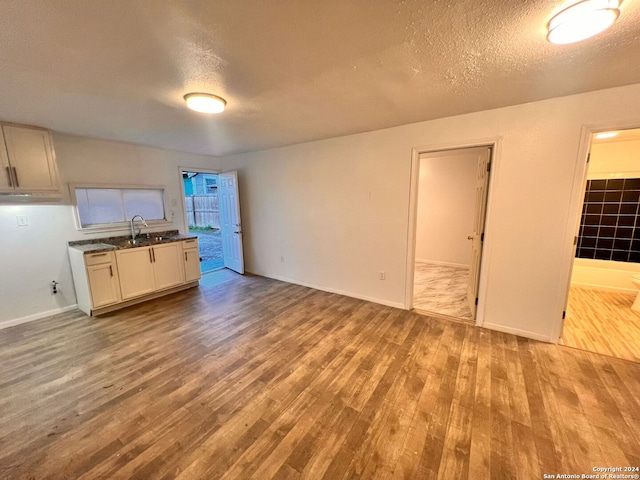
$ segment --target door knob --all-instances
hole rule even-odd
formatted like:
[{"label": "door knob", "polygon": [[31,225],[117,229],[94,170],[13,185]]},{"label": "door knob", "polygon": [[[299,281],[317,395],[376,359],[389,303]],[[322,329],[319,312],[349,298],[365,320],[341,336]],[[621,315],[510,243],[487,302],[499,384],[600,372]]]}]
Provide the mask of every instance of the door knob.
[{"label": "door knob", "polygon": [[469,240],[473,240],[474,237],[472,236],[468,236],[467,239]]}]

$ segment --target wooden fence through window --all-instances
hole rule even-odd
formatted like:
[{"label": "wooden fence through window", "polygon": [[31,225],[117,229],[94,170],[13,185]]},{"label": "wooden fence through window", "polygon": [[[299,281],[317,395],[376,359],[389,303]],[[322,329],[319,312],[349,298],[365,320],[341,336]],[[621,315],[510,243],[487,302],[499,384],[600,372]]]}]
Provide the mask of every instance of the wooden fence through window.
[{"label": "wooden fence through window", "polygon": [[191,227],[207,227],[220,228],[219,207],[218,195],[186,195],[185,199],[188,224]]}]

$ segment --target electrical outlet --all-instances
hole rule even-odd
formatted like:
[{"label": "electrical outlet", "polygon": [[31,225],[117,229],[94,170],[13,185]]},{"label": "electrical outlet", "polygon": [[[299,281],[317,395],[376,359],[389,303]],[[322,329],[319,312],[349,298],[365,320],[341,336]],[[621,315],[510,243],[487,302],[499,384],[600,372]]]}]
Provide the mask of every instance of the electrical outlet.
[{"label": "electrical outlet", "polygon": [[379,279],[381,280],[385,280],[386,278],[386,273],[383,271],[381,271],[379,275]]},{"label": "electrical outlet", "polygon": [[19,226],[28,226],[29,224],[29,222],[27,216],[23,215],[17,215],[16,218],[18,227]]}]

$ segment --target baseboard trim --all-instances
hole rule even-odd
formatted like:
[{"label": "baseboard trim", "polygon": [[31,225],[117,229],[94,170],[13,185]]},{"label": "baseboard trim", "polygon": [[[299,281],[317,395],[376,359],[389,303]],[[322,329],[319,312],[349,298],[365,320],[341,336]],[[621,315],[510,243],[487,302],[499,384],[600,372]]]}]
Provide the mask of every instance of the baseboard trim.
[{"label": "baseboard trim", "polygon": [[341,290],[300,281],[283,276],[254,272],[246,272],[252,274],[261,276],[284,282],[303,286],[326,292],[338,294],[357,299],[392,307],[406,310],[404,304],[399,302],[392,302],[382,299],[362,295],[351,292]]},{"label": "baseboard trim", "polygon": [[56,309],[38,313],[23,317],[15,319],[7,320],[0,322],[0,330],[6,328],[7,328],[29,322],[39,320],[43,318],[61,313],[64,313],[78,308],[77,304],[67,306]]},{"label": "baseboard trim", "polygon": [[549,335],[543,335],[533,332],[513,328],[501,325],[494,324],[485,322],[481,327],[501,332],[515,335],[548,343],[554,343]]},{"label": "baseboard trim", "polygon": [[424,263],[436,265],[448,266],[462,268],[468,268],[471,266],[470,265],[441,261],[425,259],[417,258],[415,260],[416,263]]}]

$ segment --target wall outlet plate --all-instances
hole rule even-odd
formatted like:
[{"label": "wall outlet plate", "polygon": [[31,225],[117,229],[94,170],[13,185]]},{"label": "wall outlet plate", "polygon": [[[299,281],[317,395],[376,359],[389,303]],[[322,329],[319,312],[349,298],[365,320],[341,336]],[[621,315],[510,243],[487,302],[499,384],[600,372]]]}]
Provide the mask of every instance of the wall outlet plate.
[{"label": "wall outlet plate", "polygon": [[24,215],[17,215],[16,218],[18,227],[19,226],[28,226],[29,224],[28,217]]}]

